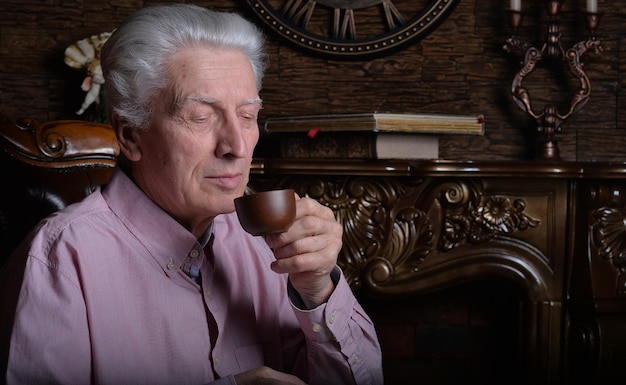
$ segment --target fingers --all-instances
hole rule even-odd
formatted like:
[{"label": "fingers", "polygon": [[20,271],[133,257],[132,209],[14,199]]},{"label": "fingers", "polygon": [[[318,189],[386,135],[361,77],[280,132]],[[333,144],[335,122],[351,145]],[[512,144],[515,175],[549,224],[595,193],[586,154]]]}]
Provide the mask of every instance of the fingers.
[{"label": "fingers", "polygon": [[266,237],[266,241],[271,248],[275,249],[304,238],[320,235],[329,234],[337,236],[341,239],[342,231],[341,225],[337,222],[331,209],[310,198],[297,198],[296,207],[296,217],[292,225],[287,232],[279,234],[270,235]]},{"label": "fingers", "polygon": [[337,256],[342,246],[342,227],[335,219],[331,210],[315,201],[307,198],[302,198],[297,203],[297,213],[295,221],[287,232],[266,237],[267,244],[273,249],[276,260],[272,267],[277,273],[299,273],[308,271],[326,274],[336,265]]},{"label": "fingers", "polygon": [[269,236],[265,240],[273,250],[276,259],[271,266],[272,270],[280,274],[289,274],[290,281],[293,286],[300,294],[307,307],[312,308],[326,301],[334,289],[334,285],[330,277],[330,273],[337,264],[337,258],[342,246],[343,227],[335,220],[332,210],[309,198],[303,198],[297,201],[297,212],[296,219],[287,232]]},{"label": "fingers", "polygon": [[252,369],[234,376],[237,385],[255,384],[256,385],[260,384],[267,385],[307,385],[296,376],[274,370],[268,367],[263,366],[258,368]]},{"label": "fingers", "polygon": [[274,248],[274,254],[276,259],[272,264],[272,269],[276,272],[281,274],[288,273],[296,273],[311,272],[320,275],[327,274],[333,269],[336,264],[338,254],[341,248],[341,240],[334,236],[324,235],[316,235],[298,239],[298,240],[280,247]]}]

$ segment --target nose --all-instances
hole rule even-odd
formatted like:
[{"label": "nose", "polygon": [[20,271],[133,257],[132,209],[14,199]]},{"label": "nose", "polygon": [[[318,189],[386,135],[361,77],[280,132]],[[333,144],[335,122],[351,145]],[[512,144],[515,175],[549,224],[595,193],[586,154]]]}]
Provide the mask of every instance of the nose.
[{"label": "nose", "polygon": [[220,133],[217,139],[216,154],[219,157],[243,158],[247,156],[248,148],[249,132],[250,128],[244,128],[238,120],[237,116],[230,116],[224,119],[224,123],[220,129]]}]

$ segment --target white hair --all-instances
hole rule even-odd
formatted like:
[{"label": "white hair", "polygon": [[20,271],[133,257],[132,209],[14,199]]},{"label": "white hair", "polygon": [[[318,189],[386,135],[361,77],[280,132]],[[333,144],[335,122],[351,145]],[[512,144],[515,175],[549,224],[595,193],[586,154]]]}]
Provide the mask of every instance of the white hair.
[{"label": "white hair", "polygon": [[165,6],[154,6],[141,9],[129,17],[109,38],[102,49],[101,62],[105,78],[105,95],[108,106],[109,113],[114,112],[121,118],[138,128],[147,128],[152,116],[152,103],[162,90],[171,85],[166,62],[170,56],[182,49],[195,46],[219,47],[239,50],[245,54],[249,60],[255,75],[257,90],[260,90],[267,60],[263,35],[255,25],[236,14],[214,11],[190,4],[174,4]]}]

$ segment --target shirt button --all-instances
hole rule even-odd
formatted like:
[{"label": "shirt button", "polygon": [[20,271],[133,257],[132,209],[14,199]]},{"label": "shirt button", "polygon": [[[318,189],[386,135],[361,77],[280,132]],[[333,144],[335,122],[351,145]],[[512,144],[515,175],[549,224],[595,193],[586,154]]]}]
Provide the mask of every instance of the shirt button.
[{"label": "shirt button", "polygon": [[211,291],[208,289],[206,289],[205,292],[205,296],[208,297],[211,295]]},{"label": "shirt button", "polygon": [[191,250],[190,254],[189,254],[191,258],[195,258],[198,257],[199,253],[196,249],[192,249],[194,250]]},{"label": "shirt button", "polygon": [[359,362],[360,361],[360,357],[358,353],[355,353],[352,357],[352,362],[355,364]]},{"label": "shirt button", "polygon": [[317,333],[321,330],[321,326],[319,324],[315,323],[316,324],[313,324],[312,330],[316,333]]},{"label": "shirt button", "polygon": [[176,268],[176,266],[174,262],[169,262],[167,265],[167,269],[170,270],[172,270]]},{"label": "shirt button", "polygon": [[335,319],[335,314],[332,314],[329,318],[329,323],[332,324],[334,323]]}]

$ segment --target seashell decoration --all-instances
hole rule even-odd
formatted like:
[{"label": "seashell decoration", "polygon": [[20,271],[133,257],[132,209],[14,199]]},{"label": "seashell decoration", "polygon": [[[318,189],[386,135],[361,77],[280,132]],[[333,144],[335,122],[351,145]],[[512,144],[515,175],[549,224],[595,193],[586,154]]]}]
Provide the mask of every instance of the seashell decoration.
[{"label": "seashell decoration", "polygon": [[81,116],[89,106],[94,103],[100,103],[100,93],[101,85],[105,83],[99,58],[102,47],[109,37],[111,36],[112,32],[104,32],[97,35],[93,35],[78,41],[66,48],[64,57],[64,61],[69,67],[84,71],[88,74],[81,85],[81,89],[86,92],[84,100],[80,108],[76,113]]}]

